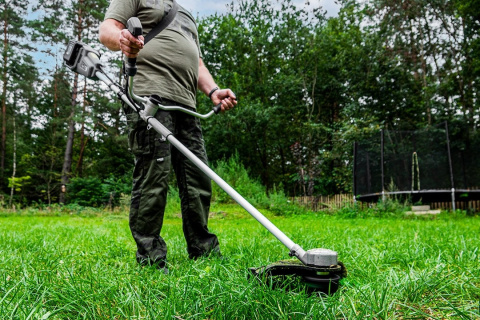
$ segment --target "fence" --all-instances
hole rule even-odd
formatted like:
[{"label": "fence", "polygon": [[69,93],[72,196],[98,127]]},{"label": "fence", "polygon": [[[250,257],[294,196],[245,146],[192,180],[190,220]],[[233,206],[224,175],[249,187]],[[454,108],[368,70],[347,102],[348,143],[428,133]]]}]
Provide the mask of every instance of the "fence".
[{"label": "fence", "polygon": [[354,202],[353,195],[343,194],[336,194],[338,195],[324,196],[296,197],[291,200],[295,203],[304,206],[314,211],[328,210],[337,209],[342,207],[346,205],[352,205]]},{"label": "fence", "polygon": [[[314,211],[333,210],[349,205],[353,205],[354,202],[353,195],[349,194],[336,194],[338,195],[324,196],[296,197],[291,199],[295,203],[304,206]],[[472,200],[468,201],[456,201],[456,209],[463,210],[470,210],[476,212],[480,212],[480,200]],[[429,204],[431,209],[452,210],[452,202],[434,202]],[[370,205],[376,205],[367,203],[356,202],[365,206]]]},{"label": "fence", "polygon": [[[455,203],[457,211],[458,210],[471,210],[476,212],[480,212],[480,200],[472,200],[470,201],[456,201]],[[452,202],[437,202],[433,203],[430,203],[431,209],[435,209],[452,210]]]}]

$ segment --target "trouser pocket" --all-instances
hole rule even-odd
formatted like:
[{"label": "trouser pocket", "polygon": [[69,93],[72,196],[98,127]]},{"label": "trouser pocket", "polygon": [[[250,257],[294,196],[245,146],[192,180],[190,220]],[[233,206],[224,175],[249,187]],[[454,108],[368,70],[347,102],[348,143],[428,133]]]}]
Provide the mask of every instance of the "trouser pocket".
[{"label": "trouser pocket", "polygon": [[133,112],[126,115],[129,129],[128,136],[129,151],[135,155],[138,156],[151,154],[153,152],[151,143],[154,138],[154,132],[151,130],[147,130],[147,123],[142,120],[136,112]]}]

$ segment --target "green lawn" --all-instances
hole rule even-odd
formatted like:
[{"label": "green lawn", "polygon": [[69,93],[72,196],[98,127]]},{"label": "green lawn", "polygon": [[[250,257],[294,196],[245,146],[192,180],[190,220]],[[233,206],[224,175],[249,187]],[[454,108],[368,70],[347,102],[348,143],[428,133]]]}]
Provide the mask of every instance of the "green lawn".
[{"label": "green lawn", "polygon": [[181,219],[171,215],[166,219],[163,234],[169,247],[170,274],[165,275],[153,268],[137,266],[134,261],[134,244],[129,232],[127,214],[112,215],[0,213],[0,319],[366,319],[480,319],[480,218],[444,214],[435,218],[388,218],[348,219],[320,214],[283,217],[268,216],[283,231],[306,250],[321,247],[336,250],[350,273],[334,296],[309,295],[301,290],[286,291],[269,287],[248,279],[248,268],[268,264],[288,257],[288,250],[253,219],[236,206],[213,208],[217,213],[211,218],[210,227],[219,237],[225,259],[214,258],[188,261],[181,229]]}]

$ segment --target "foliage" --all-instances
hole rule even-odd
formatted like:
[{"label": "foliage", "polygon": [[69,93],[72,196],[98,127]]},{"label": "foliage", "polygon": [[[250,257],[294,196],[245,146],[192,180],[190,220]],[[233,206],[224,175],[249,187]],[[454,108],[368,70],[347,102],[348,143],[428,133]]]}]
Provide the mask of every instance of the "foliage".
[{"label": "foliage", "polygon": [[67,188],[68,192],[67,194],[70,202],[75,203],[81,206],[91,206],[96,207],[107,202],[106,194],[103,192],[101,180],[95,177],[88,178],[73,178]]},{"label": "foliage", "polygon": [[280,216],[299,215],[309,213],[307,209],[301,206],[295,204],[286,196],[281,188],[274,188],[270,193],[268,197],[269,203],[268,209],[274,214]]},{"label": "foliage", "polygon": [[[304,208],[294,205],[283,192],[283,188],[274,188],[267,193],[265,187],[258,181],[251,178],[249,173],[243,165],[239,158],[238,153],[227,161],[217,161],[214,171],[252,205],[258,209],[267,209],[277,215],[301,214],[307,212]],[[221,204],[226,203],[232,203],[233,199],[224,191],[218,185],[214,183],[212,193],[212,200],[217,203]]]},{"label": "foliage", "polygon": [[[478,132],[480,115],[478,96],[480,81],[479,3],[470,0],[408,1],[339,1],[341,9],[337,16],[327,17],[316,1],[299,4],[292,0],[243,0],[231,2],[227,12],[199,18],[198,25],[203,58],[219,86],[232,88],[238,98],[238,108],[202,123],[208,152],[211,163],[241,162],[251,181],[238,182],[242,193],[255,203],[265,208],[272,204],[272,197],[348,193],[352,191],[352,145],[366,134],[381,129],[419,129],[445,121],[452,125],[452,134],[461,135],[455,126],[465,125],[469,132]],[[4,2],[0,10],[0,25],[2,29],[0,76],[1,92],[0,193],[9,194],[7,178],[12,176],[14,164],[13,145],[17,146],[17,176],[31,176],[31,182],[13,199],[29,204],[62,202],[61,186],[71,179],[93,177],[104,183],[111,175],[127,183],[134,159],[128,151],[125,120],[115,95],[99,83],[79,77],[64,68],[60,58],[54,63],[42,64],[62,52],[69,39],[83,40],[105,53],[96,40],[98,24],[102,19],[109,1],[84,0],[80,1],[39,0],[33,4],[15,0]],[[105,54],[104,60],[113,79],[119,79],[119,55]],[[210,101],[202,94],[198,95],[199,110],[210,109]],[[215,200],[221,203],[229,200],[215,189]],[[15,144],[13,140],[13,116],[18,126]],[[230,183],[235,184],[235,173],[218,166],[232,177]],[[477,139],[472,135],[464,139],[466,144]],[[238,179],[245,178],[240,171]]]},{"label": "foliage", "polygon": [[[213,170],[224,180],[241,195],[255,206],[260,206],[264,207],[268,204],[268,199],[266,194],[265,187],[258,181],[250,177],[249,173],[244,166],[239,158],[238,154],[237,154],[227,160],[221,160],[216,162]],[[227,203],[233,201],[229,195],[220,188],[217,184],[213,183],[212,188],[212,200],[221,203]]]},{"label": "foliage", "polygon": [[405,212],[409,210],[410,206],[407,202],[401,202],[394,199],[386,198],[385,201],[380,201],[373,205],[366,203],[355,203],[351,205],[345,205],[334,214],[344,218],[374,218],[372,217],[381,218],[401,218],[405,217]]},{"label": "foliage", "polygon": [[165,213],[167,217],[177,217],[181,216],[181,202],[178,189],[176,187],[170,186],[167,195],[167,202],[165,210]]},{"label": "foliage", "polygon": [[[317,146],[311,144],[317,141],[321,144],[325,142],[323,135],[328,129],[319,115],[320,108],[315,108],[317,88],[310,86],[317,81],[317,55],[323,51],[316,47],[315,27],[324,26],[324,17],[319,14],[311,16],[305,8],[296,8],[291,1],[282,1],[280,9],[266,1],[241,1],[232,6],[230,14],[209,17],[201,22],[200,27],[202,46],[206,62],[219,82],[232,87],[240,99],[238,110],[206,124],[206,131],[207,150],[214,159],[231,157],[236,151],[255,176],[259,176],[268,190],[281,183],[291,192],[294,186],[289,178],[296,169],[311,175],[317,174],[315,166],[318,162]],[[295,144],[299,145],[307,160],[298,164],[293,157],[291,147]],[[224,48],[222,56],[217,49],[219,46]],[[226,127],[232,129],[227,133],[221,132]],[[232,38],[238,39],[234,43],[227,40]]]},{"label": "foliage", "polygon": [[8,182],[8,187],[10,188],[14,188],[17,192],[21,191],[23,187],[31,183],[31,181],[30,183],[31,177],[29,176],[26,176],[22,177],[8,178],[9,184]]},{"label": "foliage", "polygon": [[98,207],[105,206],[113,207],[119,204],[121,195],[130,191],[131,183],[127,183],[121,179],[111,176],[103,181],[96,177],[77,178],[73,178],[67,188],[68,202],[84,206]]}]

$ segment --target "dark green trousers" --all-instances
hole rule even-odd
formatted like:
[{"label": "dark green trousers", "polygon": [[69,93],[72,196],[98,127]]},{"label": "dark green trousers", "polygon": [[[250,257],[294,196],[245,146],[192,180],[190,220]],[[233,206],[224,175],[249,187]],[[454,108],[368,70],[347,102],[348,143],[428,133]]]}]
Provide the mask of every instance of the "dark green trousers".
[{"label": "dark green trousers", "polygon": [[[211,180],[182,154],[153,129],[147,130],[147,124],[134,112],[127,115],[130,129],[129,134],[129,146],[135,157],[135,167],[133,175],[132,195],[129,222],[130,228],[137,245],[136,259],[140,263],[162,263],[166,260],[167,252],[167,246],[161,234],[167,195],[170,168],[173,167],[176,176],[181,202],[183,229],[189,257],[193,259],[213,252],[219,252],[219,245],[217,237],[208,230],[208,218],[211,196]],[[175,137],[201,160],[207,164],[207,158],[199,119],[178,111],[168,112],[159,110],[155,117],[173,133]]]}]

